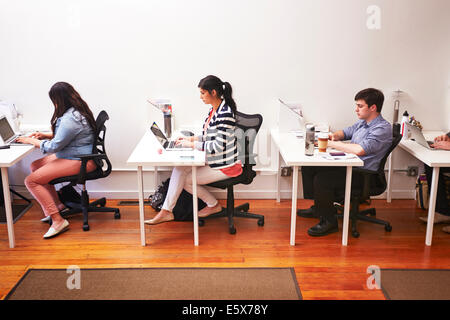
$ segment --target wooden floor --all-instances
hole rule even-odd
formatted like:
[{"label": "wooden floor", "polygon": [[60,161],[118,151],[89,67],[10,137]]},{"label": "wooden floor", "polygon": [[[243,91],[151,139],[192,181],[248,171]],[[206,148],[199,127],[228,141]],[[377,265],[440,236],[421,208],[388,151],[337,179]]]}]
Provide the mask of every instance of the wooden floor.
[{"label": "wooden floor", "polygon": [[[383,199],[371,202],[377,209],[377,217],[390,220],[393,228],[391,233],[385,231],[383,226],[359,222],[360,239],[349,237],[348,247],[341,246],[341,232],[320,238],[309,237],[306,232],[308,228],[315,224],[316,220],[297,218],[296,246],[289,246],[290,218],[290,200],[283,200],[280,204],[273,200],[250,200],[250,212],[265,214],[265,227],[259,227],[255,220],[236,219],[237,234],[229,235],[225,219],[208,220],[199,230],[200,246],[194,247],[192,222],[173,222],[151,227],[146,226],[147,234],[147,247],[140,246],[138,206],[119,206],[122,216],[121,220],[115,220],[112,214],[95,213],[90,216],[90,232],[82,232],[82,216],[70,217],[70,230],[54,239],[43,240],[42,236],[48,230],[48,225],[38,220],[43,217],[40,207],[36,204],[15,224],[16,248],[9,249],[6,225],[0,224],[0,298],[4,298],[28,268],[66,268],[70,265],[85,267],[293,267],[304,299],[385,299],[381,291],[367,289],[368,267],[374,265],[384,268],[450,268],[450,234],[443,233],[441,224],[435,226],[432,247],[425,246],[426,225],[417,219],[426,212],[417,209],[413,200],[395,200],[389,205]],[[311,204],[310,200],[298,200],[298,208],[308,208]],[[146,219],[156,214],[151,208],[146,207]],[[115,207],[119,200],[110,200],[106,205]],[[242,204],[243,200],[236,200],[236,204]]]}]

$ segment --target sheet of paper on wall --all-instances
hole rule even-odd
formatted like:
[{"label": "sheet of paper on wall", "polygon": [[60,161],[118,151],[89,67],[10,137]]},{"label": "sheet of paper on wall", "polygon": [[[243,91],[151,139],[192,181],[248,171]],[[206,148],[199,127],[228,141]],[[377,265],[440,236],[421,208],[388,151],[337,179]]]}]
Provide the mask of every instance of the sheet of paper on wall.
[{"label": "sheet of paper on wall", "polygon": [[6,116],[6,117],[13,128],[14,131],[19,131],[20,123],[20,118],[22,115],[18,111],[14,103],[4,100],[0,100],[0,115],[2,115]]},{"label": "sheet of paper on wall", "polygon": [[298,116],[303,118],[303,112],[301,106],[298,104],[285,103],[284,101],[279,98],[278,101],[287,107]]}]

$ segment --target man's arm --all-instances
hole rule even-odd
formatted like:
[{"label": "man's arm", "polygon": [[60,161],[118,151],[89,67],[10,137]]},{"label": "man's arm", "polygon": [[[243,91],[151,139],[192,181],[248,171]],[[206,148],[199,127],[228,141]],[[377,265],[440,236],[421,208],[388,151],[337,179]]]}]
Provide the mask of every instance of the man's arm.
[{"label": "man's arm", "polygon": [[354,154],[358,156],[363,156],[366,154],[364,150],[361,146],[361,145],[353,143],[346,143],[339,141],[328,141],[328,146],[337,150],[345,152]]},{"label": "man's arm", "polygon": [[345,137],[344,132],[343,130],[338,130],[340,131],[337,131],[329,135],[329,139],[332,141],[340,141],[344,140]]}]

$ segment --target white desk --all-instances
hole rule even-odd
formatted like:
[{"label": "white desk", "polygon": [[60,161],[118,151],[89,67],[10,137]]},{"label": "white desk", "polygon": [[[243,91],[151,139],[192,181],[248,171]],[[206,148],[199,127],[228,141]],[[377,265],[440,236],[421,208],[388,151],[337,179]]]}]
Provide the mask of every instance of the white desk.
[{"label": "white desk", "polygon": [[[406,151],[424,163],[433,168],[432,179],[429,202],[428,215],[426,238],[425,242],[427,246],[431,246],[434,220],[436,199],[440,167],[450,167],[450,151],[440,150],[430,150],[411,140],[402,139],[399,146]],[[443,132],[429,131],[424,131],[424,135],[427,140],[432,141],[436,136],[444,134]]]},{"label": "white desk", "polygon": [[[146,240],[144,218],[144,202],[143,177],[142,170],[143,166],[155,166],[155,182],[156,184],[157,166],[192,166],[193,201],[194,246],[198,246],[198,209],[197,194],[196,167],[205,165],[205,152],[196,150],[192,151],[167,151],[163,150],[162,154],[158,154],[158,149],[162,148],[160,144],[152,133],[148,129],[135,148],[127,161],[127,164],[137,166],[139,203],[141,240],[141,246],[146,246]],[[191,159],[181,158],[180,155],[193,157]]]},{"label": "white desk", "polygon": [[[350,198],[352,174],[352,166],[363,166],[363,161],[357,158],[342,160],[328,160],[318,155],[318,151],[316,148],[314,156],[306,156],[304,152],[304,140],[297,138],[294,134],[281,132],[277,129],[271,129],[271,137],[286,165],[293,167],[293,186],[292,195],[291,218],[291,222],[290,245],[294,246],[295,242],[296,220],[297,202],[298,176],[298,168],[301,166],[347,166],[346,177],[344,209],[344,215],[342,245],[346,246],[348,241],[349,210],[350,206]],[[278,172],[277,181],[277,201],[280,202],[280,172]]]},{"label": "white desk", "polygon": [[1,169],[4,198],[5,209],[6,215],[9,244],[10,248],[15,248],[15,239],[13,225],[13,219],[12,212],[11,199],[9,187],[8,168],[12,166],[34,150],[34,146],[28,145],[21,146],[12,146],[8,149],[0,149],[0,165]]}]

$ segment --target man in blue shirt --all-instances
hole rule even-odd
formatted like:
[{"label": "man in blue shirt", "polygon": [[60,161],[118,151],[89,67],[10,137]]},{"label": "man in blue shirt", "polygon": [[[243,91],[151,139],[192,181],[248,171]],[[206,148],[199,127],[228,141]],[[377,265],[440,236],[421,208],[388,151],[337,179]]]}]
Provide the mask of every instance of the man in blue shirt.
[{"label": "man in blue shirt", "polygon": [[[392,125],[381,116],[381,111],[384,100],[384,96],[382,92],[376,89],[368,88],[357,93],[355,97],[356,105],[355,112],[360,120],[351,126],[330,134],[329,147],[348,153],[356,154],[364,163],[363,169],[377,171],[381,160],[385,155],[392,142]],[[322,236],[339,231],[334,204],[336,194],[342,193],[345,188],[346,171],[345,167],[303,167],[302,171],[304,199],[314,199],[314,206],[305,210],[298,210],[297,214],[302,217],[311,217],[320,218],[320,223],[310,228],[307,233],[312,236]],[[352,174],[352,188],[362,188],[362,177],[356,174]],[[350,143],[342,142],[350,139]]]}]

